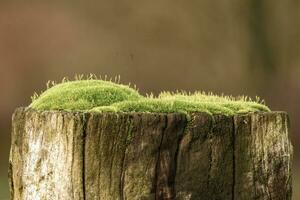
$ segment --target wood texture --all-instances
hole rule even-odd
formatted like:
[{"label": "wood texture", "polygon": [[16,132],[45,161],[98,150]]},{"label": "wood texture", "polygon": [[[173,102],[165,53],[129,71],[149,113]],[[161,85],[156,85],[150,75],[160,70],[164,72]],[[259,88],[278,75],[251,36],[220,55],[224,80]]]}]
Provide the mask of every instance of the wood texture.
[{"label": "wood texture", "polygon": [[291,185],[291,172],[292,148],[289,137],[289,124],[287,114],[282,112],[260,113],[230,117],[221,115],[213,116],[201,113],[191,114],[189,121],[184,114],[131,114],[103,113],[105,114],[66,112],[42,112],[20,108],[15,111],[13,117],[12,140],[9,171],[11,194],[11,200],[36,199],[105,200],[157,200],[161,199],[194,200],[214,200],[267,199],[290,200],[292,192]]}]

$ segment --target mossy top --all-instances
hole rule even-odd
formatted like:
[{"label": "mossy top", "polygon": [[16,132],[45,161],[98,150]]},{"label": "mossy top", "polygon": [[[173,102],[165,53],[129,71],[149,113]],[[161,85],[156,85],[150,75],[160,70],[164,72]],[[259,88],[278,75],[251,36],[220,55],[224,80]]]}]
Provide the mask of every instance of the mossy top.
[{"label": "mossy top", "polygon": [[29,107],[39,110],[60,110],[77,111],[100,112],[142,112],[165,113],[182,113],[203,112],[211,114],[217,114],[232,115],[242,113],[256,112],[263,111],[267,112],[271,110],[262,103],[257,100],[254,101],[245,97],[239,97],[219,96],[211,94],[206,94],[202,92],[196,92],[192,94],[188,94],[184,92],[178,92],[174,93],[168,92],[162,92],[156,98],[152,95],[146,97],[139,94],[138,91],[128,86],[115,83],[110,81],[98,80],[78,80],[60,83],[48,89],[40,95],[34,97],[32,102]]}]

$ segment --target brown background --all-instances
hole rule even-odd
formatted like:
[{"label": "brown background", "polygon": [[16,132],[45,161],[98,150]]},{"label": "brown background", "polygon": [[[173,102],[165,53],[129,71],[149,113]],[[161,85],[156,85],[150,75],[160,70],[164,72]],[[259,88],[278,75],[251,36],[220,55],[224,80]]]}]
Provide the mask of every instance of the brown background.
[{"label": "brown background", "polygon": [[237,95],[244,94],[254,97],[261,96],[273,110],[286,110],[291,118],[293,143],[295,148],[294,177],[294,199],[300,199],[300,134],[300,125],[298,121],[300,114],[300,1],[294,0],[220,0],[167,0],[153,1],[139,0],[123,1],[111,0],[87,1],[67,0],[29,1],[0,0],[0,118],[0,200],[8,199],[7,167],[10,143],[10,126],[12,113],[16,107],[29,105],[32,92],[43,90],[48,79],[60,81],[65,76],[73,77],[74,73],[92,73],[113,76],[120,74],[123,83],[131,82],[137,84],[142,93],[181,89],[193,91],[200,90]]}]

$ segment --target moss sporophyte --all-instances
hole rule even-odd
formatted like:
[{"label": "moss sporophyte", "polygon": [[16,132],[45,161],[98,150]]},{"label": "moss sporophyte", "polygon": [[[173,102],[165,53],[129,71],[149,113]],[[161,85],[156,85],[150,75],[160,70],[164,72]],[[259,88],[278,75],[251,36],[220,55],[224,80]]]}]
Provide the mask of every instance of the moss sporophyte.
[{"label": "moss sporophyte", "polygon": [[218,114],[231,115],[262,111],[266,112],[271,111],[264,103],[257,98],[256,101],[246,97],[219,96],[211,93],[199,92],[190,93],[182,92],[162,92],[157,96],[152,95],[142,96],[136,89],[131,87],[128,85],[123,85],[112,81],[108,81],[94,78],[90,78],[83,80],[81,78],[73,81],[68,81],[64,80],[62,83],[54,84],[41,94],[39,95],[35,94],[29,107],[38,110],[61,110],[74,111],[97,112],[136,112],[159,113],[185,113],[202,112],[210,114]]}]

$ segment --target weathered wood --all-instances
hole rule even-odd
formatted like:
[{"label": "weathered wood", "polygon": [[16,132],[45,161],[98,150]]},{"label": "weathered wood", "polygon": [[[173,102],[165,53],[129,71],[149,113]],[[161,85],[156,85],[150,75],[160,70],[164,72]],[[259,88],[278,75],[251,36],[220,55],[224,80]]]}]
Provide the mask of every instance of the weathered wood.
[{"label": "weathered wood", "polygon": [[235,161],[235,186],[234,190],[235,198],[248,200],[253,199],[291,199],[292,192],[291,183],[291,165],[292,147],[289,139],[289,125],[287,113],[275,113],[253,114],[249,116],[240,116],[234,118],[235,127],[235,151],[234,155]]},{"label": "weathered wood", "polygon": [[53,199],[88,200],[93,199],[111,200],[176,199],[180,200],[237,199],[291,199],[291,171],[292,147],[289,138],[289,124],[287,114],[282,112],[259,113],[229,117],[221,115],[213,116],[202,113],[191,114],[189,121],[184,114],[103,113],[103,114],[75,112],[42,112],[21,108],[16,110],[13,116],[12,143],[11,149],[9,174],[10,178],[11,199],[15,200],[32,199]]},{"label": "weathered wood", "polygon": [[13,119],[13,125],[12,144],[10,157],[11,183],[11,197],[16,200],[23,199],[83,199],[84,195],[83,180],[83,151],[84,117],[82,114],[57,112],[52,113],[46,112],[41,113],[32,111],[25,112],[22,108],[15,112]]},{"label": "weathered wood", "polygon": [[222,116],[215,116],[213,119],[211,116],[203,114],[197,114],[191,117],[193,120],[187,129],[180,146],[178,160],[178,168],[176,176],[176,181],[177,199],[184,199],[232,199],[233,175],[233,141],[232,137],[233,127],[232,119],[230,117]]}]

